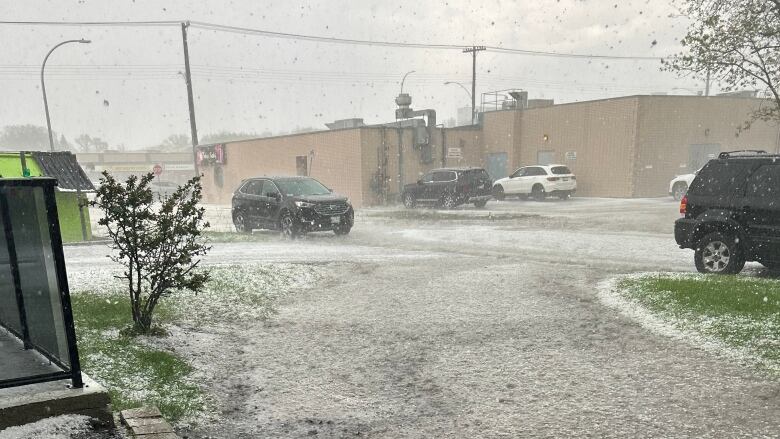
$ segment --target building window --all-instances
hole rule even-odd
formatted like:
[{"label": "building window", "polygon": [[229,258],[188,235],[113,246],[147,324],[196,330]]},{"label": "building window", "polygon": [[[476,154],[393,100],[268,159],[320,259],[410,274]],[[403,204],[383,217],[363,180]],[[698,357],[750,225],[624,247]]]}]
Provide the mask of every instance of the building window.
[{"label": "building window", "polygon": [[308,157],[306,156],[297,156],[296,159],[296,163],[297,175],[300,176],[308,176]]}]

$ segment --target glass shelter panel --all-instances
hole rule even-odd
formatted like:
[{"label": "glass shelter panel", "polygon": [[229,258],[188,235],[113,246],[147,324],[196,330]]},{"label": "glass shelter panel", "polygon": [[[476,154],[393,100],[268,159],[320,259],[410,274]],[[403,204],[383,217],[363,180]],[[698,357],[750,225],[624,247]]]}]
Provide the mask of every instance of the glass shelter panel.
[{"label": "glass shelter panel", "polygon": [[82,385],[72,317],[54,194],[55,181],[51,179],[0,179],[0,388],[70,378],[76,388]]},{"label": "glass shelter panel", "polygon": [[56,273],[56,265],[54,260],[43,190],[41,187],[17,187],[7,189],[6,194],[11,220],[20,278],[30,340],[37,348],[60,362],[65,366],[69,366],[68,346]]}]

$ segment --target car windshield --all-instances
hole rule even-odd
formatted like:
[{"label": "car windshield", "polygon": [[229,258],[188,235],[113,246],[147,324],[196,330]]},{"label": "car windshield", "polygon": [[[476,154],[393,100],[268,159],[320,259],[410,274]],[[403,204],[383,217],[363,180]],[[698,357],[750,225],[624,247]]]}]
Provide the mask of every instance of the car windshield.
[{"label": "car windshield", "polygon": [[276,180],[276,182],[282,192],[289,196],[325,195],[330,193],[329,189],[316,180],[309,178],[301,178],[303,179]]},{"label": "car windshield", "polygon": [[551,170],[552,174],[557,175],[561,175],[570,174],[572,173],[570,169],[568,167],[564,166],[555,166],[551,168]]}]

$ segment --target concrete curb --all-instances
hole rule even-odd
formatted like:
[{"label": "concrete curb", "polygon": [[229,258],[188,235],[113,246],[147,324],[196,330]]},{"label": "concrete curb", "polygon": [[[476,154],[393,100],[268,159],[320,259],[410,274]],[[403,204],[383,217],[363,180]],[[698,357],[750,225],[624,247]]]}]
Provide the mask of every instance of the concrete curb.
[{"label": "concrete curb", "polygon": [[170,425],[162,416],[159,410],[155,407],[143,407],[141,408],[125,410],[119,413],[122,424],[126,426],[132,436],[144,439],[173,439],[180,438],[174,432],[173,428]]}]

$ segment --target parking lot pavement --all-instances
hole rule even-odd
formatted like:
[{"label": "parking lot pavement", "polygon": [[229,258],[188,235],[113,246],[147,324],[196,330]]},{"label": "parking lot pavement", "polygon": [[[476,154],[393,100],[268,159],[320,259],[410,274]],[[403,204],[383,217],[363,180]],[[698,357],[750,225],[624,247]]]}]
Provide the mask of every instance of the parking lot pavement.
[{"label": "parking lot pavement", "polygon": [[[238,322],[235,331],[190,330],[182,334],[177,352],[188,356],[200,372],[225,371],[215,375],[224,403],[219,409],[229,422],[216,428],[196,427],[184,432],[191,437],[297,437],[316,434],[322,437],[519,437],[523,436],[686,437],[774,437],[780,429],[780,385],[774,380],[690,344],[651,333],[604,306],[597,299],[596,284],[614,274],[641,271],[693,270],[691,253],[675,247],[671,231],[678,205],[667,199],[640,200],[576,199],[569,201],[489,203],[486,209],[463,208],[447,212],[393,208],[360,209],[354,231],[347,237],[314,234],[296,242],[276,240],[215,244],[207,263],[319,263],[328,269],[327,281],[286,299],[273,324]],[[94,253],[75,246],[67,249],[69,268],[88,269],[97,259]],[[209,346],[196,343],[200,332],[208,334]]]}]

